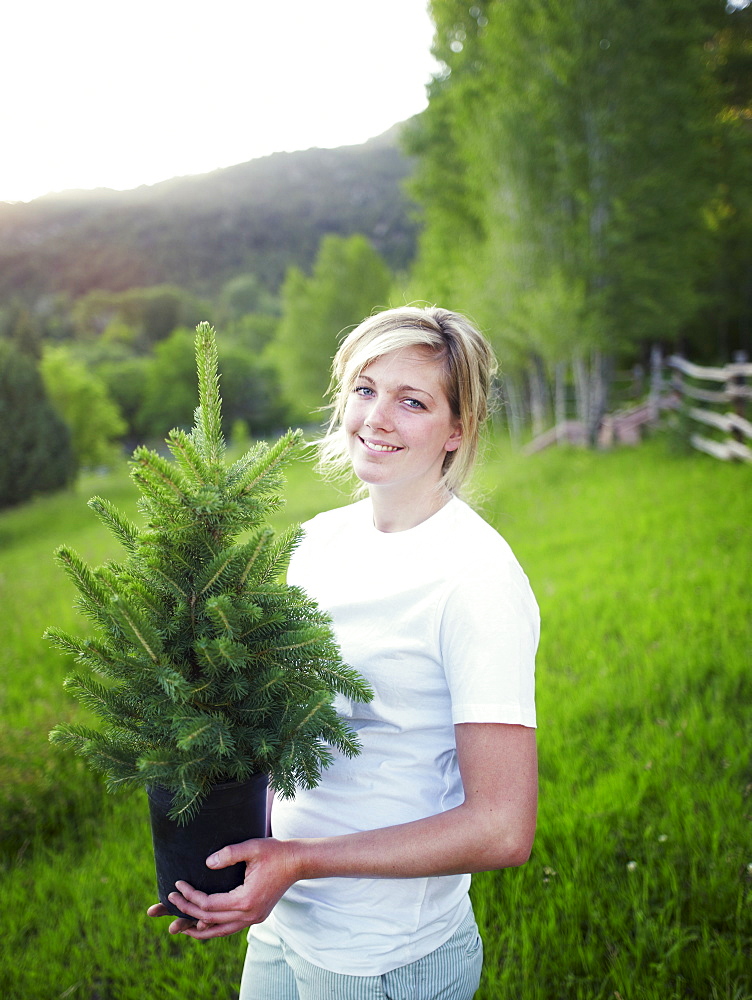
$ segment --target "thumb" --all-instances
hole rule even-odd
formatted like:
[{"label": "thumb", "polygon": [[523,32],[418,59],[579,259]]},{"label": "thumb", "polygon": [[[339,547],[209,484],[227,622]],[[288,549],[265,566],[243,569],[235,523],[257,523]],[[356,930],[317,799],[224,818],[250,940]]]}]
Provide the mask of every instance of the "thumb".
[{"label": "thumb", "polygon": [[247,852],[248,842],[243,843],[228,845],[208,857],[205,863],[210,868],[221,869],[247,860]]}]

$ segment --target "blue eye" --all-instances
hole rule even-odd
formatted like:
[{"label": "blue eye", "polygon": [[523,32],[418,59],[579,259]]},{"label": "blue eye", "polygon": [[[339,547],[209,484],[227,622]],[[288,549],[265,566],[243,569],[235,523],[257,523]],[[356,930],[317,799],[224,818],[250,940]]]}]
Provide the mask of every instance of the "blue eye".
[{"label": "blue eye", "polygon": [[374,393],[373,392],[372,388],[368,386],[357,386],[353,389],[353,393],[366,397]]},{"label": "blue eye", "polygon": [[426,409],[425,405],[421,401],[411,398],[409,398],[404,401],[409,405],[409,408],[416,409]]}]

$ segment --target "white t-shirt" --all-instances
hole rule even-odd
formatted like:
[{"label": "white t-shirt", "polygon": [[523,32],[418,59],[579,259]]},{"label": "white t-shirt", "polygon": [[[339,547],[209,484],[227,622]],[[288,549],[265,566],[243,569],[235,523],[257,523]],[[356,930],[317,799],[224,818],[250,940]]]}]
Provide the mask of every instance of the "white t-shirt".
[{"label": "white t-shirt", "polygon": [[[275,800],[271,828],[278,839],[332,836],[400,824],[446,811],[462,803],[464,796],[457,763],[454,723],[497,722],[535,727],[534,662],[539,633],[539,611],[525,574],[502,537],[464,502],[455,497],[435,515],[408,531],[385,533],[374,529],[370,499],[319,515],[305,525],[305,535],[291,561],[287,581],[302,588],[330,614],[344,660],[362,674],[376,690],[373,702],[363,705],[337,695],[335,706],[361,738],[362,752],[354,759],[338,754],[316,789],[298,791],[294,800]],[[267,923],[304,959],[331,971],[353,975],[380,975],[425,956],[450,938],[469,910],[469,875],[403,879],[327,878],[301,881],[292,886],[276,906]]]}]

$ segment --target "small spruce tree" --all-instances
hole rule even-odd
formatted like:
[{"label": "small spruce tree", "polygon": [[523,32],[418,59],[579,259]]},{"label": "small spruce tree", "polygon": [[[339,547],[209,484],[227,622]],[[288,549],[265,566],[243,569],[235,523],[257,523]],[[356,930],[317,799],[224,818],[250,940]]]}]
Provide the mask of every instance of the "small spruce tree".
[{"label": "small spruce tree", "polygon": [[172,430],[167,439],[174,461],[142,446],[133,453],[132,476],[141,493],[139,506],[146,525],[136,527],[106,500],[95,497],[88,504],[125,547],[125,559],[92,569],[70,548],[61,547],[55,555],[79,591],[78,607],[95,623],[97,636],[83,639],[51,627],[44,635],[90,670],[67,678],[65,687],[105,722],[101,729],[63,723],[51,731],[51,742],[73,749],[104,775],[109,789],[160,784],[173,792],[171,818],[187,823],[213,786],[266,772],[273,788],[289,798],[297,787],[314,787],[332,758],[332,747],[349,756],[359,752],[358,741],[331,706],[335,691],[362,702],[373,695],[359,675],[343,663],[326,614],[300,589],[280,583],[280,576],[301,533],[295,525],[277,537],[263,520],[283,502],[281,470],[299,446],[300,431],[289,431],[272,446],[257,444],[231,466],[225,461],[215,335],[208,323],[201,323],[195,336],[200,399],[192,432]]}]

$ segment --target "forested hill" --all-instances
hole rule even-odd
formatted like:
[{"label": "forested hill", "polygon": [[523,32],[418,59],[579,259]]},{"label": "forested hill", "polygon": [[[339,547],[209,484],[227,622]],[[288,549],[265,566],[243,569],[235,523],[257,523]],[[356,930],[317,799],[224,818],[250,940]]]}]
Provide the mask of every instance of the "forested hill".
[{"label": "forested hill", "polygon": [[364,233],[393,269],[404,268],[414,254],[416,222],[402,183],[411,170],[411,160],[399,149],[399,125],[383,135],[358,146],[279,153],[203,175],[179,178],[125,192],[98,190],[49,195],[29,203],[0,203],[0,301],[16,297],[30,302],[49,293],[66,292],[75,297],[96,288],[119,291],[132,287],[174,284],[211,296],[229,277],[252,271],[268,288],[277,288],[290,264],[309,267],[323,234]]}]

